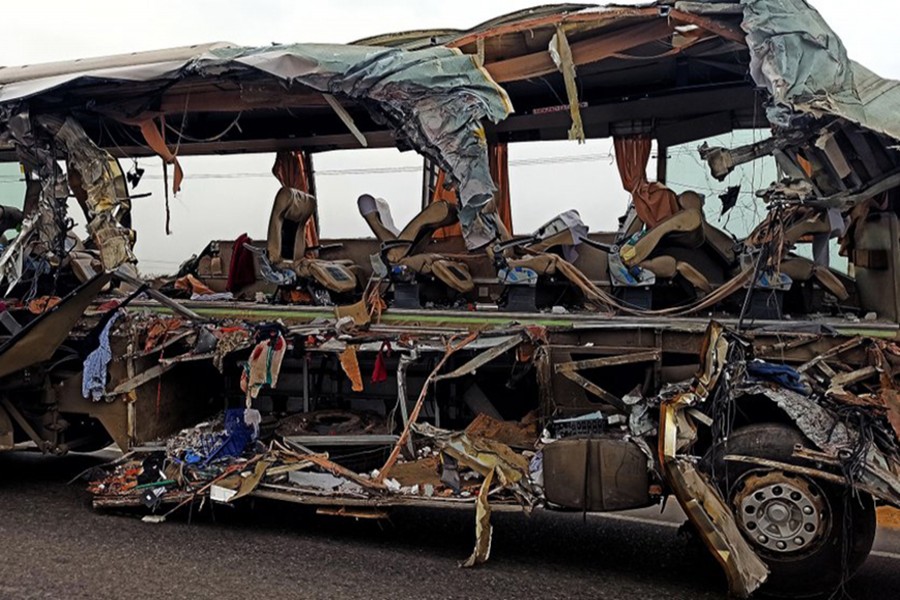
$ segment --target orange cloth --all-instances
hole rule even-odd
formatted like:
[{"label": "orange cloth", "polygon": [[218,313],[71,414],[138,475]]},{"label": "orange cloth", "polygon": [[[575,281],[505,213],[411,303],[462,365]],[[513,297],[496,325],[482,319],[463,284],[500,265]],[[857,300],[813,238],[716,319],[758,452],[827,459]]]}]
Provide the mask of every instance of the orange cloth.
[{"label": "orange cloth", "polygon": [[184,175],[183,171],[175,154],[167,147],[163,135],[152,119],[148,119],[140,124],[140,130],[148,146],[168,164],[173,164],[175,169],[173,183],[173,193],[177,194],[180,190]]},{"label": "orange cloth", "polygon": [[490,172],[497,189],[494,195],[497,215],[509,233],[513,235],[513,227],[511,215],[510,185],[508,163],[508,147],[506,143],[497,143],[491,145],[489,150]]},{"label": "orange cloth", "polygon": [[41,314],[50,310],[61,302],[61,298],[56,296],[44,296],[33,300],[28,303],[28,310],[34,314]]},{"label": "orange cloth", "polygon": [[620,176],[624,189],[632,194],[632,199],[638,216],[648,229],[653,227],[679,210],[675,193],[660,182],[649,182],[646,176],[646,170],[649,160],[651,145],[651,140],[649,136],[614,137],[615,155]]},{"label": "orange cloth", "polygon": [[181,327],[183,322],[178,318],[160,318],[152,323],[147,331],[147,335],[144,346],[144,351],[148,352],[158,345],[164,342],[168,335]]},{"label": "orange cloth", "polygon": [[348,346],[340,355],[340,361],[342,368],[352,383],[352,391],[357,392],[361,392],[364,388],[355,346]]},{"label": "orange cloth", "polygon": [[[445,188],[446,180],[446,173],[441,169],[438,174],[433,195],[431,201],[432,203],[443,200],[458,206],[459,202],[455,187]],[[461,225],[458,223],[440,228],[436,230],[432,237],[435,239],[441,239],[453,237],[458,237],[462,235]]]},{"label": "orange cloth", "polygon": [[174,285],[175,289],[190,292],[191,294],[208,295],[214,294],[215,292],[193,275],[189,274],[176,280]]}]

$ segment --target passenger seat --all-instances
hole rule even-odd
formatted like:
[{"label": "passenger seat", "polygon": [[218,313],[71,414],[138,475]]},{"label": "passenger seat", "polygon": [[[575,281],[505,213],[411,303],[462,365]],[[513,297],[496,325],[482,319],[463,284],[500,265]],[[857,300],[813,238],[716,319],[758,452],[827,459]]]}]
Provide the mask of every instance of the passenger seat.
[{"label": "passenger seat", "polygon": [[458,222],[457,207],[445,201],[438,201],[431,203],[398,232],[390,215],[389,205],[382,199],[377,199],[367,193],[358,197],[358,209],[376,237],[382,244],[382,257],[388,268],[397,267],[411,271],[415,276],[435,279],[456,292],[463,294],[473,291],[474,283],[465,263],[449,259],[439,254],[420,252],[437,229]]},{"label": "passenger seat", "polygon": [[[307,247],[304,233],[307,222],[316,211],[316,200],[314,196],[293,188],[282,187],[276,195],[269,221],[267,243],[267,255],[270,262],[276,268],[286,264],[301,278],[313,280],[329,291],[341,294],[351,293],[359,287],[355,264],[351,261],[332,261],[306,257],[308,251],[314,252],[318,249]],[[291,259],[287,260],[283,257],[282,239],[285,222],[293,222],[297,226]]]}]

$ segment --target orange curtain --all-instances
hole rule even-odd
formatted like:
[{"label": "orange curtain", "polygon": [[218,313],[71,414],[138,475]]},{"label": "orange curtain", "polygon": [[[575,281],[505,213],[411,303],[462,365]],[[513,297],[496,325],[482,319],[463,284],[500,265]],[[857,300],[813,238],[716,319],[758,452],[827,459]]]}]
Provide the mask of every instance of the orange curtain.
[{"label": "orange curtain", "polygon": [[494,201],[498,217],[509,233],[513,233],[511,214],[510,187],[508,164],[508,147],[506,143],[497,143],[490,146],[489,152],[490,172],[497,189],[494,195]]},{"label": "orange curtain", "polygon": [[[508,168],[508,147],[506,143],[499,143],[490,145],[489,152],[489,163],[490,173],[497,189],[494,195],[494,201],[498,217],[508,231],[512,233],[511,209]],[[445,188],[447,178],[444,170],[439,170],[431,202],[445,200],[455,205],[459,203],[455,187]],[[463,235],[459,223],[450,226],[441,228],[435,232],[433,238],[440,239]]]},{"label": "orange curtain", "polygon": [[679,211],[675,193],[664,185],[657,182],[649,182],[646,176],[646,169],[649,161],[651,146],[650,136],[630,136],[628,137],[615,137],[614,142],[616,162],[624,189],[631,193],[635,208],[639,218],[649,228],[654,227],[660,222]]},{"label": "orange curtain", "polygon": [[140,123],[140,129],[145,141],[150,148],[165,161],[165,163],[174,165],[173,193],[177,194],[180,190],[184,175],[180,164],[175,154],[168,147],[164,139],[164,135],[162,130],[164,126],[159,129],[151,118]]},{"label": "orange curtain", "polygon": [[[297,189],[306,193],[310,193],[310,183],[307,170],[306,153],[302,151],[280,151],[276,154],[276,158],[272,170],[273,175],[278,179],[282,186],[289,188]],[[304,232],[307,248],[319,245],[317,222],[318,214],[315,214],[307,221]]]},{"label": "orange curtain", "polygon": [[[435,186],[435,190],[432,197],[431,202],[441,201],[442,200],[458,206],[459,202],[455,187],[445,187],[446,181],[446,174],[443,170],[439,170]],[[433,236],[434,239],[441,239],[453,237],[460,237],[462,234],[461,225],[457,223],[436,230]]]}]

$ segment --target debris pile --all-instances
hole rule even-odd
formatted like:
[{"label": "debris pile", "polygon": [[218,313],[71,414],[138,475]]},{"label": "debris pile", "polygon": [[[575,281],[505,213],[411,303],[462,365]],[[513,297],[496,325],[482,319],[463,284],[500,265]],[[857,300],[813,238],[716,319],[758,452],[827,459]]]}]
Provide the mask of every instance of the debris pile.
[{"label": "debris pile", "polygon": [[[426,503],[436,506],[446,503],[472,503],[477,507],[477,544],[472,556],[462,564],[470,566],[484,562],[490,556],[490,505],[519,506],[528,512],[543,499],[531,468],[536,452],[516,450],[481,433],[486,427],[517,432],[518,445],[526,445],[526,438],[515,423],[490,422],[482,416],[473,431],[451,432],[422,423],[413,427],[421,439],[415,456],[380,469],[357,473],[332,460],[328,452],[315,452],[293,440],[293,435],[277,436],[264,444],[244,422],[244,409],[231,409],[221,418],[183,431],[165,441],[164,448],[133,451],[89,484],[95,508],[144,506],[151,511],[148,521],[161,521],[179,509],[207,502],[232,503],[250,495],[313,504],[327,497],[329,503],[353,509],[349,514],[411,503]],[[293,426],[298,419],[285,419],[281,426]],[[532,449],[537,439],[530,439]]]}]

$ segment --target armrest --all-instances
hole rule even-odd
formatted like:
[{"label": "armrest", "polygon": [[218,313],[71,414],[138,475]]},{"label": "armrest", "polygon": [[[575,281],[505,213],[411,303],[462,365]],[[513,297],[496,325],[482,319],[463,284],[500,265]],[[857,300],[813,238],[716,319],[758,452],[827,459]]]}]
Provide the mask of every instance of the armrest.
[{"label": "armrest", "polygon": [[498,254],[502,253],[510,249],[527,245],[534,243],[540,239],[536,236],[533,235],[518,237],[505,241],[494,244],[493,251]]},{"label": "armrest", "polygon": [[410,240],[395,239],[383,242],[381,243],[380,253],[382,260],[386,266],[391,264],[387,257],[387,252],[393,249],[403,247],[408,247],[412,246],[414,242]]},{"label": "armrest", "polygon": [[333,243],[331,244],[309,246],[306,251],[318,252],[343,248],[343,243]]}]

